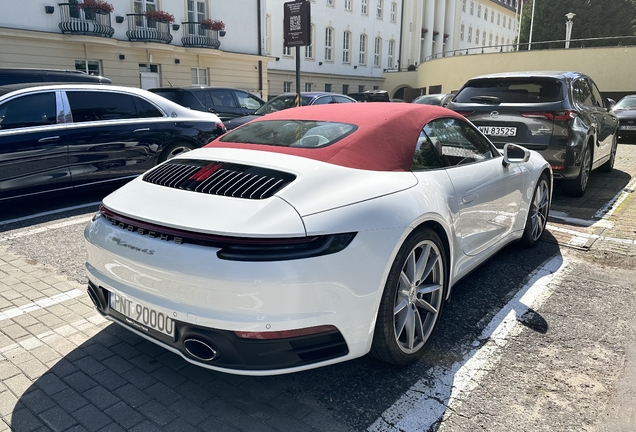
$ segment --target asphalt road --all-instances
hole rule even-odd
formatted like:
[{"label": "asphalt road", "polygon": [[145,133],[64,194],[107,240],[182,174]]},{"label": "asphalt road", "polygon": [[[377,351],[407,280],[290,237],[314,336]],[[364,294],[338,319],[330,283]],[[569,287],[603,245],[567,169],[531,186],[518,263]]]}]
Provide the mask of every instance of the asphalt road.
[{"label": "asphalt road", "polygon": [[[510,245],[458,284],[429,345],[429,352],[420,362],[405,368],[388,366],[369,357],[301,373],[272,377],[241,377],[199,369],[110,323],[92,319],[96,315],[85,295],[72,299],[65,309],[46,308],[31,321],[24,317],[16,323],[26,332],[0,325],[0,432],[11,426],[17,431],[41,429],[114,430],[374,431],[573,430],[603,430],[603,425],[612,424],[619,430],[624,421],[613,409],[626,402],[633,387],[622,387],[629,370],[635,323],[634,268],[624,265],[634,261],[628,248],[607,248],[601,253],[585,245],[568,231],[581,231],[584,238],[596,239],[600,228],[595,213],[627,186],[636,172],[636,154],[631,147],[621,146],[616,170],[610,175],[592,175],[589,193],[583,201],[564,197],[556,187],[552,211],[561,218],[552,219],[552,228],[534,249]],[[0,257],[9,256],[25,268],[32,268],[67,282],[69,288],[81,290],[85,287],[83,229],[106,190],[2,205],[0,220]],[[44,366],[37,371],[21,366],[38,357],[27,341],[45,341],[52,335],[70,336],[47,344],[56,353],[38,361]],[[47,336],[29,329],[49,323]],[[0,271],[8,271],[9,264],[0,265]],[[10,309],[0,302],[0,313]],[[583,228],[575,221],[590,221]]]}]

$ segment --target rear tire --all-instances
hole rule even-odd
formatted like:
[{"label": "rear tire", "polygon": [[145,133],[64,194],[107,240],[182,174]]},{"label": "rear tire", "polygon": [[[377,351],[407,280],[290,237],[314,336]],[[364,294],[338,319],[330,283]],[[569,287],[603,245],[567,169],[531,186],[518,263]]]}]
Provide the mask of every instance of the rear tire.
[{"label": "rear tire", "polygon": [[523,235],[520,242],[525,246],[532,247],[536,245],[545,231],[549,211],[550,199],[550,188],[547,176],[542,174],[537,183],[530,206]]},{"label": "rear tire", "polygon": [[180,154],[193,150],[194,146],[188,143],[184,142],[178,142],[164,148],[159,159],[160,163],[170,159]]},{"label": "rear tire", "polygon": [[575,197],[582,197],[586,190],[590,175],[592,162],[591,159],[591,152],[588,144],[583,149],[583,153],[581,157],[581,169],[579,174],[575,179],[563,181],[563,187],[564,191],[567,195]]},{"label": "rear tire", "polygon": [[401,247],[390,270],[381,301],[376,322],[372,346],[370,354],[375,357],[390,364],[403,365],[413,363],[423,356],[426,343],[439,321],[447,287],[447,269],[445,249],[438,235],[431,228],[423,228],[410,235]]},{"label": "rear tire", "polygon": [[599,171],[604,172],[611,172],[613,169],[615,163],[615,159],[617,150],[618,138],[618,133],[616,133],[613,137],[612,148],[610,154],[610,159],[598,168]]}]

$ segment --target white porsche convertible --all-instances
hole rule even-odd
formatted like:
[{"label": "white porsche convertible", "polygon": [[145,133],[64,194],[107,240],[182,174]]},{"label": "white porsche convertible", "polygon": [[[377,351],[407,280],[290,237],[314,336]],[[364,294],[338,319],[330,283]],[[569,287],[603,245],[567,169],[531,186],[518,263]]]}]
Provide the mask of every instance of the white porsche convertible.
[{"label": "white porsche convertible", "polygon": [[398,365],[414,362],[424,354],[426,343],[440,318],[442,307],[456,282],[507,244],[519,240],[530,246],[538,242],[545,229],[551,199],[552,169],[539,154],[509,143],[502,153],[464,117],[442,107],[411,104],[372,103],[302,107],[274,113],[229,132],[203,148],[172,158],[107,196],[86,229],[89,294],[100,314],[202,367],[239,374],[266,375],[298,371],[352,359],[368,354]]}]

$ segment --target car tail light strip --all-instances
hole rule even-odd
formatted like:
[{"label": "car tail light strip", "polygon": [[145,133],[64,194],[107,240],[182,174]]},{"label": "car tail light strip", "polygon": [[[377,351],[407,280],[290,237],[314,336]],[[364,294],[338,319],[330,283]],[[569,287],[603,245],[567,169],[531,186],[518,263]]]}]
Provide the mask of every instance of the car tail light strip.
[{"label": "car tail light strip", "polygon": [[563,111],[551,112],[522,112],[521,115],[528,118],[541,118],[553,121],[565,121],[573,119],[577,116],[577,112],[570,110],[561,110]]},{"label": "car tail light strip", "polygon": [[202,193],[248,199],[265,199],[270,197],[297,178],[292,174],[264,168],[213,161],[187,160],[180,160],[164,164],[144,175],[143,180],[147,182],[162,186]]}]

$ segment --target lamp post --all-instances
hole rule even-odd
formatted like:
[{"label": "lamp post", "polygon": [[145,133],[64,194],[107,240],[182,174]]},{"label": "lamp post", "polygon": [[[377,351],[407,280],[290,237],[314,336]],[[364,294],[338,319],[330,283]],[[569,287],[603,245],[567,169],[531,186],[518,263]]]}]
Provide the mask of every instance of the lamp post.
[{"label": "lamp post", "polygon": [[532,41],[533,25],[534,21],[535,9],[536,0],[533,0],[530,29],[529,36],[528,50],[531,50]]},{"label": "lamp post", "polygon": [[570,12],[570,13],[566,14],[565,16],[566,16],[568,20],[566,23],[566,35],[565,48],[568,49],[570,44],[571,35],[573,23],[572,19],[576,14]]}]

